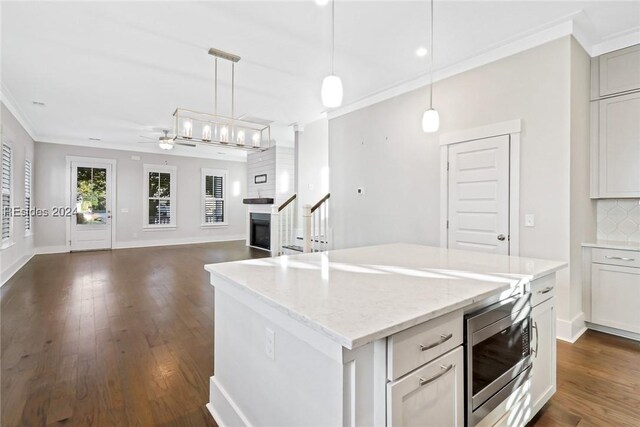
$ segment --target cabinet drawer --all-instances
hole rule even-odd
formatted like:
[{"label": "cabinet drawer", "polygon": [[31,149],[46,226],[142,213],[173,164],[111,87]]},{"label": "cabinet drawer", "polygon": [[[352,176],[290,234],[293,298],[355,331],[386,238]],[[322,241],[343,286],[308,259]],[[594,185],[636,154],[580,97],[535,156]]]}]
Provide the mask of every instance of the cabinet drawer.
[{"label": "cabinet drawer", "polygon": [[597,263],[630,267],[640,267],[640,252],[623,250],[608,249],[594,248],[592,251],[592,262]]},{"label": "cabinet drawer", "polygon": [[387,384],[387,426],[391,427],[418,426],[433,426],[464,427],[464,369],[463,346],[459,347],[401,379],[395,382]]},{"label": "cabinet drawer", "polygon": [[392,335],[388,340],[388,380],[394,380],[416,368],[436,358],[463,343],[463,315],[461,310],[442,316]]},{"label": "cabinet drawer", "polygon": [[640,301],[640,268],[633,268],[614,265],[592,263],[592,322],[598,324],[635,333],[640,333],[640,311],[638,311],[638,301]]},{"label": "cabinet drawer", "polygon": [[531,298],[531,302],[532,308],[543,302],[555,296],[556,292],[555,285],[555,274],[550,274],[552,275],[545,276],[533,281],[530,285]]}]

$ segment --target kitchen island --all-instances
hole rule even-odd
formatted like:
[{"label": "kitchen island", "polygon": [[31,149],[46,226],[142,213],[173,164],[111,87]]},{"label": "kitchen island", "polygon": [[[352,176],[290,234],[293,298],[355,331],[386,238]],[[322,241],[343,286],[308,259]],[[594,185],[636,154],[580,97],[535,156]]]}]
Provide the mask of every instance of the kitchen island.
[{"label": "kitchen island", "polygon": [[[538,303],[543,297],[553,299],[555,272],[566,266],[560,262],[478,253],[407,244],[392,244],[377,246],[210,265],[205,266],[215,290],[215,322],[214,375],[211,379],[209,411],[221,426],[252,425],[259,426],[426,425],[465,425],[465,376],[463,315],[478,308],[531,292]],[[547,344],[539,337],[535,347],[548,348],[544,372],[537,372],[546,382],[541,396],[530,396],[537,386],[528,380],[513,392],[513,396],[484,417],[482,423],[511,425],[526,422],[555,391],[555,313],[551,310],[552,320],[547,315],[548,331],[539,330]]]}]

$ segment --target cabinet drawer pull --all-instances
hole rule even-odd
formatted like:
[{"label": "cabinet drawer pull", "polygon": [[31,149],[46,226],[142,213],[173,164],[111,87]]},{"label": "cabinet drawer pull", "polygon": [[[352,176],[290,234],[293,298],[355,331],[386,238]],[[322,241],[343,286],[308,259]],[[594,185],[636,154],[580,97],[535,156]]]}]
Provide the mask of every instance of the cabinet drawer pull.
[{"label": "cabinet drawer pull", "polygon": [[552,286],[550,286],[538,291],[538,294],[544,294],[548,293],[555,288]]},{"label": "cabinet drawer pull", "polygon": [[635,259],[631,258],[622,257],[614,256],[605,256],[606,259],[618,260],[625,261],[635,261]]},{"label": "cabinet drawer pull", "polygon": [[442,334],[440,335],[441,339],[436,342],[425,346],[425,345],[420,344],[420,349],[421,351],[425,351],[435,347],[442,344],[452,338],[453,334],[449,333],[450,334]]},{"label": "cabinet drawer pull", "polygon": [[455,364],[451,364],[448,366],[441,365],[442,372],[439,373],[432,377],[428,379],[423,379],[421,376],[419,379],[419,386],[421,387],[430,383],[436,380],[444,375],[450,371],[455,367]]}]

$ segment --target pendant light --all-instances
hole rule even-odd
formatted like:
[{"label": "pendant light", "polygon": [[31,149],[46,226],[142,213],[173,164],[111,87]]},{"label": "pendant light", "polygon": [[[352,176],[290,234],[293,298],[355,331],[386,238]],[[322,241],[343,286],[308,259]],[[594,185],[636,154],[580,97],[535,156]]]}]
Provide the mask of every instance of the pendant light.
[{"label": "pendant light", "polygon": [[433,0],[430,0],[430,11],[431,9],[430,18],[431,22],[430,31],[430,58],[429,81],[429,108],[424,113],[422,119],[422,128],[425,133],[438,132],[440,121],[438,111],[433,108],[433,60],[434,56],[433,41],[434,28],[433,23]]},{"label": "pendant light", "polygon": [[332,35],[331,62],[331,74],[323,79],[321,93],[323,105],[328,108],[334,108],[338,107],[342,104],[343,92],[342,82],[340,77],[336,76],[334,72],[335,40],[335,0],[331,0],[331,31]]}]

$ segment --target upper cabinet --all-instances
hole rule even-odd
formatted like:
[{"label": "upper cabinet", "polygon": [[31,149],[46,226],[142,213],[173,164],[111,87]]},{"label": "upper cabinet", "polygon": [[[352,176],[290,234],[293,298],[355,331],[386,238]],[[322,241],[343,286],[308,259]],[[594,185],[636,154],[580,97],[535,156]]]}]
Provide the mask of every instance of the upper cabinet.
[{"label": "upper cabinet", "polygon": [[599,82],[598,96],[603,97],[624,92],[640,89],[640,45],[636,45],[628,48],[616,51],[600,56],[597,60],[599,67]]},{"label": "upper cabinet", "polygon": [[613,52],[594,59],[592,63],[592,93],[593,97],[591,109],[591,198],[640,198],[640,45]]}]

